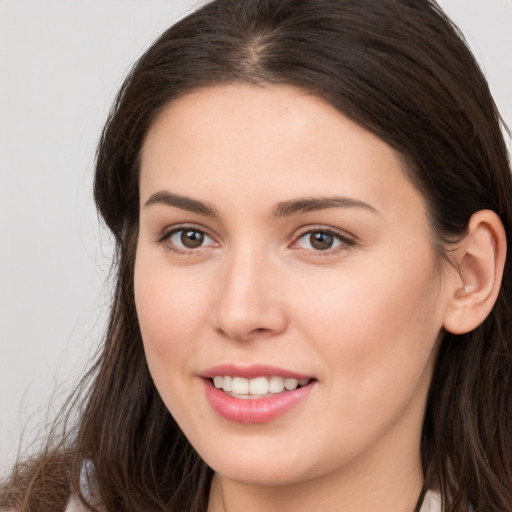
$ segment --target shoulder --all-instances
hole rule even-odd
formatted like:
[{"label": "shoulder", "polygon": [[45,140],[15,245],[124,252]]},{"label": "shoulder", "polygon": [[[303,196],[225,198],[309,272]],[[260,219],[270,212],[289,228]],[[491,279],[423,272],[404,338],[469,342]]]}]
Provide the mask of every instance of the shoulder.
[{"label": "shoulder", "polygon": [[[426,494],[421,508],[419,512],[443,512],[441,495],[439,491],[429,490]],[[468,507],[468,512],[474,512],[474,509],[472,507]]]},{"label": "shoulder", "polygon": [[65,510],[65,512],[88,512],[89,509],[86,509],[84,506],[76,496],[71,496],[71,497]]},{"label": "shoulder", "polygon": [[82,504],[78,498],[71,496],[71,497],[65,511],[63,512],[87,512],[87,510]]},{"label": "shoulder", "polygon": [[430,490],[426,493],[420,512],[442,512],[442,501],[440,493],[437,491]]}]

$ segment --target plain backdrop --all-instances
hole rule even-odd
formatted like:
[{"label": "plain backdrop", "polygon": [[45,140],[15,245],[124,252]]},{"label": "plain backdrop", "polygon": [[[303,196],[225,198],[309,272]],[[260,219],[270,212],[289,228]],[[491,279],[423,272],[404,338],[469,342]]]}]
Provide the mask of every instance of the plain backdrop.
[{"label": "plain backdrop", "polygon": [[[0,0],[0,475],[6,473],[15,458],[22,430],[28,440],[43,426],[50,397],[54,397],[50,417],[77,379],[101,337],[106,319],[110,289],[104,282],[108,274],[112,247],[109,235],[99,224],[92,202],[92,179],[95,147],[112,100],[130,66],[149,44],[168,26],[203,2],[188,0],[88,0],[84,3],[62,0]],[[487,76],[498,106],[508,124],[512,126],[512,0],[445,0],[440,3],[462,30]]]}]

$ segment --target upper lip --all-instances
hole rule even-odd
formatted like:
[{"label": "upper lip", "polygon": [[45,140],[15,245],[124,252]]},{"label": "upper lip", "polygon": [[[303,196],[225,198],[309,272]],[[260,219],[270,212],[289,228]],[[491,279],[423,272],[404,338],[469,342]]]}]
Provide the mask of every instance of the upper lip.
[{"label": "upper lip", "polygon": [[258,377],[268,377],[277,376],[285,378],[294,378],[298,380],[305,379],[311,379],[311,376],[303,374],[290,370],[268,365],[258,364],[247,366],[242,366],[231,364],[222,364],[207,369],[200,373],[202,378],[212,378],[216,376],[235,376],[250,379]]}]

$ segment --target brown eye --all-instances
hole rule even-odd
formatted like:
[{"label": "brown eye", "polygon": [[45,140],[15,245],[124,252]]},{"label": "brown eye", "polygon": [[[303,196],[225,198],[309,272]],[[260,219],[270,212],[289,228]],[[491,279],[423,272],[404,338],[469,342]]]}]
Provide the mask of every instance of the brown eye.
[{"label": "brown eye", "polygon": [[204,233],[194,230],[182,230],[181,233],[180,240],[183,246],[191,249],[199,247],[203,244],[204,238]]},{"label": "brown eye", "polygon": [[353,245],[353,241],[342,235],[328,230],[320,230],[309,231],[302,234],[297,240],[295,244],[299,247],[311,251],[317,251],[319,252],[337,248],[350,247]]},{"label": "brown eye", "polygon": [[311,247],[315,249],[320,251],[329,249],[333,246],[335,239],[333,235],[329,233],[323,232],[314,232],[309,234],[310,243]]},{"label": "brown eye", "polygon": [[197,229],[187,228],[179,229],[166,236],[171,245],[179,251],[199,249],[200,248],[214,244],[214,241],[207,235],[204,232]]}]

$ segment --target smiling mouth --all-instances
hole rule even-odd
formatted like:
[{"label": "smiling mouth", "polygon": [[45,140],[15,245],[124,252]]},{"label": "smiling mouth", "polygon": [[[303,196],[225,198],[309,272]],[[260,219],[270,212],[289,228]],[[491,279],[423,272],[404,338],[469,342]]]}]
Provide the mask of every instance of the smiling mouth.
[{"label": "smiling mouth", "polygon": [[305,386],[312,382],[312,379],[305,379],[285,378],[277,376],[265,377],[265,376],[248,379],[243,377],[233,376],[214,376],[211,380],[216,388],[223,391],[231,397],[242,399],[259,399],[273,396],[295,390]]}]

